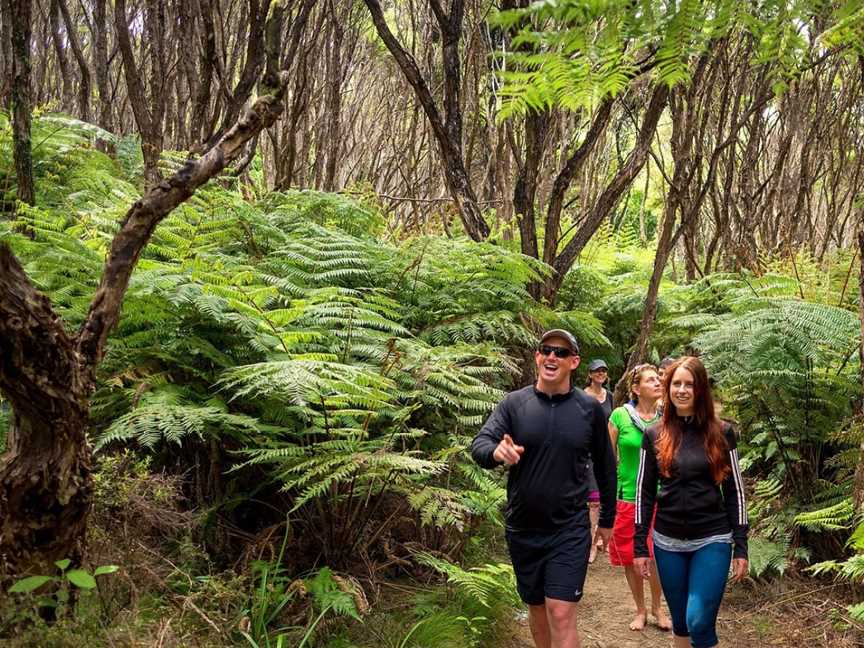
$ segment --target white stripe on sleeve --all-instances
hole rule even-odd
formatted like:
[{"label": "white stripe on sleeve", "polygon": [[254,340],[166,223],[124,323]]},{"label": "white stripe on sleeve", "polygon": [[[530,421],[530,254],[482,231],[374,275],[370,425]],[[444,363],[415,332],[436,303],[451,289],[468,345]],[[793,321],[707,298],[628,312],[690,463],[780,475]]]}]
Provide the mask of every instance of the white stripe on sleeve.
[{"label": "white stripe on sleeve", "polygon": [[747,509],[744,494],[743,480],[741,476],[737,448],[730,451],[730,462],[736,487],[737,495],[737,501],[739,525],[744,525],[748,524]]},{"label": "white stripe on sleeve", "polygon": [[642,487],[644,474],[644,468],[646,460],[646,452],[644,448],[640,448],[640,458],[639,467],[637,475],[636,492],[635,524],[641,524]]}]

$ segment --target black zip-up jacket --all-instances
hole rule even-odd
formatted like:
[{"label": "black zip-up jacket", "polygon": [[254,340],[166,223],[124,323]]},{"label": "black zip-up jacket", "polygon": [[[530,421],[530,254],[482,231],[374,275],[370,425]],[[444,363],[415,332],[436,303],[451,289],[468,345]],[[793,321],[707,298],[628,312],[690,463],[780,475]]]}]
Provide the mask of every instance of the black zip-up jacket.
[{"label": "black zip-up jacket", "polygon": [[494,450],[506,434],[525,449],[518,463],[510,467],[508,476],[506,518],[507,528],[512,531],[544,531],[558,529],[577,520],[587,509],[589,482],[586,472],[589,455],[593,462],[593,469],[601,495],[600,527],[612,528],[615,515],[616,466],[602,406],[592,397],[579,390],[550,396],[530,386],[508,394],[494,410],[472,443],[472,456],[481,467],[490,468],[500,465],[493,457]]},{"label": "black zip-up jacket", "polygon": [[660,424],[648,428],[643,438],[637,482],[635,557],[648,557],[647,537],[656,501],[656,519],[653,527],[661,534],[676,539],[698,539],[732,532],[734,544],[733,557],[746,559],[748,526],[747,510],[738,458],[736,438],[731,425],[723,423],[723,431],[727,444],[727,456],[731,471],[720,487],[714,482],[705,450],[702,430],[689,422],[685,427],[683,438],[674,461],[671,478],[660,476],[655,447]]}]

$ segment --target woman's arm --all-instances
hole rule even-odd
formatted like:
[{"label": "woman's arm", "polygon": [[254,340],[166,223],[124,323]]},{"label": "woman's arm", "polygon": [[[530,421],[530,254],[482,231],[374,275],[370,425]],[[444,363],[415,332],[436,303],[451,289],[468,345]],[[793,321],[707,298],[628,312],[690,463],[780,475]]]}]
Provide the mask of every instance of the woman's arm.
[{"label": "woman's arm", "polygon": [[611,444],[615,454],[616,462],[619,460],[618,451],[618,438],[619,432],[617,428],[614,423],[610,420],[607,425]]},{"label": "woman's arm", "polygon": [[[611,529],[614,523],[616,507],[617,476],[614,451],[606,432],[605,417],[598,402],[593,411],[591,451],[594,475],[600,492],[601,506],[599,528]],[[604,541],[609,540],[605,536]]]},{"label": "woman's arm", "polygon": [[734,431],[730,425],[726,425],[724,432],[728,447],[728,459],[731,470],[721,486],[728,520],[733,533],[734,547],[734,558],[746,559],[748,555],[748,545],[747,540],[749,525],[743,482],[738,458],[737,443]]},{"label": "woman's arm", "polygon": [[654,445],[654,431],[650,429],[644,435],[640,455],[639,469],[637,474],[634,549],[634,556],[639,557],[649,558],[647,539],[654,512],[659,474]]}]

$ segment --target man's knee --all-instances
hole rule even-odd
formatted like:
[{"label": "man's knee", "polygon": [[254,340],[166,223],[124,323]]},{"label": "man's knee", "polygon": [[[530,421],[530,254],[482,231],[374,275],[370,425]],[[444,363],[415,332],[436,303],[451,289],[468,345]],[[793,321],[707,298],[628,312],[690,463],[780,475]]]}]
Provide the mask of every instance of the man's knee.
[{"label": "man's knee", "polygon": [[552,599],[548,599],[546,605],[547,617],[550,625],[554,631],[560,631],[568,629],[575,625],[576,603],[556,600]]}]

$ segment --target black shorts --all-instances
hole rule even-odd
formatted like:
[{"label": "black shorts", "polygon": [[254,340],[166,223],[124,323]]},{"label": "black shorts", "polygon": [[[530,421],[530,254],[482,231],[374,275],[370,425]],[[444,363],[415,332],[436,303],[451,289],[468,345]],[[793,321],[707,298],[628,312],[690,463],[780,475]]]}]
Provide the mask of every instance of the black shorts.
[{"label": "black shorts", "polygon": [[516,577],[518,593],[527,605],[542,605],[547,598],[577,603],[581,599],[587,571],[590,546],[590,525],[579,522],[556,531],[545,532],[507,530],[506,537]]}]

